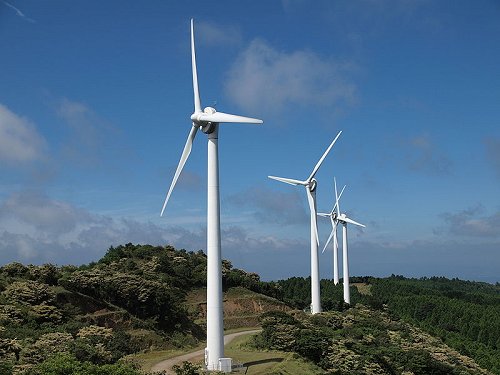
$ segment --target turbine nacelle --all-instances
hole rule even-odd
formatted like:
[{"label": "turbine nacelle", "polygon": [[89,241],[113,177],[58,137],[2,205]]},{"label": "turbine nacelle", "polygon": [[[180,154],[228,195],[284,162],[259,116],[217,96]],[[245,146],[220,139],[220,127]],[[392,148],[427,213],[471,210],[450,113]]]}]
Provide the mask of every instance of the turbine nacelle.
[{"label": "turbine nacelle", "polygon": [[191,115],[191,119],[193,123],[199,126],[203,132],[203,133],[208,134],[212,133],[215,129],[218,123],[216,122],[211,121],[203,120],[203,117],[207,115],[212,115],[216,113],[217,112],[215,108],[211,107],[206,107],[203,111],[202,113],[194,113]]},{"label": "turbine nacelle", "polygon": [[310,192],[314,192],[316,190],[317,184],[317,180],[314,178],[311,179],[311,180],[307,182],[307,187]]},{"label": "turbine nacelle", "polygon": [[351,219],[347,217],[345,213],[341,213],[337,220],[343,224],[345,225],[347,224],[351,224],[363,227],[367,227],[366,226]]}]

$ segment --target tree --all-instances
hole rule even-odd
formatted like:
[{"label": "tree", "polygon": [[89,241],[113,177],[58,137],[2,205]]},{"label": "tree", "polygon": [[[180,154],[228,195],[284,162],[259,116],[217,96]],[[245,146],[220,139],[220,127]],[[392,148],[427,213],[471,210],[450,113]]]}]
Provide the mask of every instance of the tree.
[{"label": "tree", "polygon": [[26,304],[35,305],[44,303],[49,304],[53,303],[55,299],[55,294],[50,287],[46,284],[35,281],[15,281],[6,288],[2,293],[5,297],[11,301]]}]

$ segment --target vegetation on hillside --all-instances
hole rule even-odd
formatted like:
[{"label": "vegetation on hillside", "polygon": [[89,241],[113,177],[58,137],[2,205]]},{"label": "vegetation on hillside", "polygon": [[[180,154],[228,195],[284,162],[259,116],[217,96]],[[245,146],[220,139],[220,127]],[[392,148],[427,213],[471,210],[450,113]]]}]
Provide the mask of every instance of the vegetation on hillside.
[{"label": "vegetation on hillside", "polygon": [[[79,267],[71,266],[59,267],[49,264],[39,266],[11,263],[0,268],[0,373],[50,374],[49,368],[64,371],[55,373],[109,374],[137,374],[138,370],[121,360],[126,355],[146,350],[194,345],[205,338],[204,325],[196,323],[185,306],[186,295],[191,291],[204,287],[206,280],[206,256],[202,251],[192,252],[166,247],[127,244],[123,246],[111,247],[103,258],[97,262]],[[230,262],[224,260],[223,271],[224,288],[243,287],[256,291],[264,291],[269,295],[277,294],[273,283],[261,283],[258,276],[233,268]]]},{"label": "vegetation on hillside", "polygon": [[[395,275],[384,279],[370,277],[352,278],[351,293],[352,306],[361,303],[373,309],[383,311],[387,310],[393,317],[415,325],[429,333],[442,339],[447,345],[472,358],[480,365],[496,374],[500,374],[500,285],[466,281],[441,277],[410,279]],[[277,282],[281,289],[281,299],[300,309],[307,308],[310,301],[310,282],[308,278],[295,277]],[[323,309],[342,311],[350,308],[342,302],[342,283],[336,286],[329,280],[321,280],[321,296]],[[356,284],[364,293],[360,293]]]},{"label": "vegetation on hillside", "polygon": [[295,352],[317,364],[329,374],[336,375],[371,374],[457,375],[472,374],[489,374],[470,359],[449,348],[439,340],[404,322],[391,319],[389,314],[382,311],[371,309],[359,304],[342,312],[334,311],[311,315],[300,312],[295,313],[271,312],[262,315],[262,333],[254,340],[254,345],[261,348]]},{"label": "vegetation on hillside", "polygon": [[500,285],[466,281],[455,279],[450,280],[443,277],[437,277],[417,279],[407,279],[401,276],[393,276],[386,279],[378,279],[373,281],[371,300],[379,304],[385,304],[393,314],[420,327],[431,334],[441,338],[449,345],[462,353],[475,359],[480,365],[496,374],[500,374]]},{"label": "vegetation on hillside", "polygon": [[[351,306],[342,302],[342,284],[336,286],[329,280],[321,280],[322,307],[329,312],[310,317],[304,313],[310,303],[310,279],[296,277],[276,282],[262,282],[258,275],[233,268],[229,261],[224,260],[222,265],[225,296],[225,325],[232,328],[259,324],[258,315],[263,312],[261,320],[264,331],[256,343],[258,347],[276,349],[293,352],[319,365],[329,373],[427,374],[486,373],[472,361],[442,345],[443,341],[464,355],[470,356],[482,367],[500,375],[500,286],[445,278],[407,279],[398,275],[383,279],[368,277],[351,279]],[[206,255],[202,251],[192,252],[157,246],[127,244],[110,248],[104,257],[97,262],[82,266],[28,265],[12,263],[0,267],[0,374],[140,374],[140,370],[128,359],[132,353],[164,349],[193,347],[205,339],[205,312]],[[293,308],[297,310],[293,315],[288,312]]]}]

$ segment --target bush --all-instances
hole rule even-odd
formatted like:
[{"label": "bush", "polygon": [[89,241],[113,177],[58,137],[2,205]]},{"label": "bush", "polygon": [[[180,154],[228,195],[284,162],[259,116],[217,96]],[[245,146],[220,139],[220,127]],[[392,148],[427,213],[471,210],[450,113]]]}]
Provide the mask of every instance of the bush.
[{"label": "bush", "polygon": [[79,362],[74,356],[67,354],[58,354],[26,371],[24,375],[70,375],[74,374],[95,375],[141,375],[140,372],[129,365],[123,364],[106,365],[102,366],[95,365],[88,362]]},{"label": "bush", "polygon": [[196,365],[190,362],[184,361],[180,366],[175,364],[172,368],[174,371],[176,375],[201,375],[203,374],[202,367],[198,365]]}]

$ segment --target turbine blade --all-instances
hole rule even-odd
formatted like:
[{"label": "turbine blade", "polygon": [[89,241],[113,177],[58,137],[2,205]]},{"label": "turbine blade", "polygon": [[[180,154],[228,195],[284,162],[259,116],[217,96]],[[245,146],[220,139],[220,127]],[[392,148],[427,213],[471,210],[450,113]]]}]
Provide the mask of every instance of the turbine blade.
[{"label": "turbine blade", "polygon": [[216,112],[212,114],[202,113],[196,116],[198,121],[207,121],[219,123],[245,123],[258,124],[262,124],[263,122],[262,120],[253,118],[236,115],[229,114],[221,112]]},{"label": "turbine blade", "polygon": [[306,187],[307,194],[309,206],[311,214],[311,218],[312,220],[311,225],[313,225],[314,232],[316,237],[316,241],[319,246],[319,239],[317,225],[317,217],[315,205],[315,201],[311,191],[310,191],[308,187]]},{"label": "turbine blade", "polygon": [[303,181],[292,179],[279,177],[273,176],[268,176],[268,178],[272,179],[289,184],[294,185],[305,185],[305,182]]},{"label": "turbine blade", "polygon": [[[336,200],[336,202],[333,208],[332,212],[332,214],[334,210],[335,212],[335,208],[339,206],[339,202],[342,195],[346,187],[346,186],[345,184],[341,191]],[[336,188],[336,183],[335,186]]]},{"label": "turbine blade", "polygon": [[367,227],[366,226],[353,220],[349,218],[344,216],[341,220],[347,223],[352,224],[363,227]]},{"label": "turbine blade", "polygon": [[196,59],[195,49],[194,32],[194,21],[195,20],[191,19],[191,43],[192,65],[192,76],[193,80],[194,102],[194,113],[200,113],[202,112],[199,92],[197,72]]},{"label": "turbine blade", "polygon": [[328,238],[322,251],[323,254],[326,249],[328,245],[332,239],[334,234],[334,230],[332,228],[332,230],[329,237]]},{"label": "turbine blade", "polygon": [[327,149],[314,168],[312,172],[307,181],[310,181],[314,177],[321,165],[324,160],[339,137],[341,135],[342,131],[340,131]]},{"label": "turbine blade", "polygon": [[175,173],[170,187],[163,205],[160,216],[163,216],[166,206],[174,187],[185,164],[191,152],[193,142],[198,129],[198,127],[193,124],[193,125],[189,134],[185,145],[178,165]]},{"label": "turbine blade", "polygon": [[328,217],[332,215],[328,213],[327,213],[317,213],[317,215],[323,217]]},{"label": "turbine blade", "polygon": [[337,188],[336,179],[334,176],[334,187],[335,191],[336,201],[334,208],[337,207],[337,216],[340,216],[339,199],[340,198],[337,193]]}]

